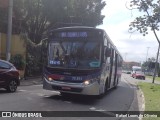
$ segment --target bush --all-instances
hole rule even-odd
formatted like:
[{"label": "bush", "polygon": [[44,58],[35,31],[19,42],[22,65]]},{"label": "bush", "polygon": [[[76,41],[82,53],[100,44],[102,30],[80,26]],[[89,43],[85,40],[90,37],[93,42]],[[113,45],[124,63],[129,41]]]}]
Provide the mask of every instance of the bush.
[{"label": "bush", "polygon": [[25,64],[26,64],[24,59],[22,55],[21,54],[17,54],[13,56],[12,56],[10,60],[11,63],[14,64],[15,67],[19,70],[24,70],[25,66]]}]

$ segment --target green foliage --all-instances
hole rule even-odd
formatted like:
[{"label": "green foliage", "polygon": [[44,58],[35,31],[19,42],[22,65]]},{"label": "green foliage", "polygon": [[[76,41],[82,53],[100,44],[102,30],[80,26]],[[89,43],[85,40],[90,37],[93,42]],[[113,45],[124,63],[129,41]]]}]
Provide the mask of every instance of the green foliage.
[{"label": "green foliage", "polygon": [[149,28],[155,32],[155,30],[159,31],[159,26],[160,18],[159,20],[160,11],[160,7],[159,0],[132,0],[130,3],[131,10],[136,9],[137,9],[143,14],[140,16],[135,18],[135,19],[130,25],[130,29],[128,30],[133,31],[134,31],[134,28],[145,36],[147,33],[148,35],[148,28]]},{"label": "green foliage", "polygon": [[[44,35],[47,33],[50,28],[55,27],[56,22],[57,23],[78,23],[85,26],[90,26],[94,27],[98,25],[103,23],[104,15],[101,15],[101,11],[104,7],[107,4],[102,0],[14,0],[13,7],[13,33],[19,34],[25,34],[26,38],[27,48],[26,61],[27,59],[26,69],[26,73],[28,70],[28,75],[33,73],[39,70],[39,74],[40,73],[42,65],[46,57],[46,48],[44,51],[43,48],[42,39],[44,39]],[[1,12],[0,13],[0,18],[5,18],[0,20],[0,33],[2,27],[6,33],[7,19],[7,9],[6,9]],[[6,24],[3,23],[5,22]]]},{"label": "green foliage", "polygon": [[[155,58],[153,56],[152,58],[148,58],[148,61],[145,62],[141,65],[145,68],[149,68],[149,66],[153,66],[155,66],[150,64],[156,63],[155,62]],[[153,68],[154,68],[155,67],[153,67]]]},{"label": "green foliage", "polygon": [[160,101],[159,103],[160,97],[160,85],[156,84],[147,83],[143,82],[145,83],[140,82],[139,84],[138,82],[138,85],[142,90],[144,94],[145,100],[145,111],[159,111],[160,109]]},{"label": "green foliage", "polygon": [[12,56],[10,60],[11,63],[14,64],[15,67],[19,70],[23,70],[25,67],[25,61],[22,55],[18,54],[17,54],[13,56]]},{"label": "green foliage", "polygon": [[21,29],[22,31],[27,33],[30,40],[36,44],[40,43],[42,39],[44,34],[47,32],[48,28],[55,27],[53,26],[57,23],[79,23],[83,25],[96,27],[94,26],[96,26],[103,23],[104,16],[102,14],[101,16],[101,11],[104,7],[107,4],[101,0],[14,0],[17,4],[14,9],[15,9],[15,18],[20,20]]},{"label": "green foliage", "polygon": [[[130,27],[129,31],[134,33],[135,29],[145,36],[147,33],[148,35],[148,28],[150,28],[153,32],[157,41],[159,44],[160,47],[160,41],[158,36],[156,32],[156,31],[160,31],[159,30],[160,17],[159,19],[160,11],[160,1],[158,0],[131,0],[130,5],[131,9],[130,10],[136,9],[139,10],[139,11],[142,15],[138,17],[136,17],[134,21],[130,23]],[[159,47],[158,49],[156,61],[157,64],[158,61]],[[157,68],[158,67],[155,67],[155,72]],[[154,80],[153,81],[154,83]]]},{"label": "green foliage", "polygon": [[[104,1],[100,0],[14,0],[13,7],[13,33],[19,34],[21,32],[26,32],[30,40],[36,44],[40,43],[42,39],[44,34],[47,32],[48,28],[53,27],[57,22],[62,23],[79,23],[83,25],[96,27],[94,26],[96,26],[103,23],[104,15],[101,15],[101,11],[104,7],[106,4]],[[1,17],[0,24],[0,32],[6,32],[7,24],[7,17],[8,9],[6,8],[0,8],[0,19]]]},{"label": "green foliage", "polygon": [[[153,79],[153,76],[146,76],[146,79],[151,80]],[[155,81],[160,82],[160,77],[159,76],[155,78]]]},{"label": "green foliage", "polygon": [[41,74],[42,65],[43,64],[39,63],[39,59],[38,59],[34,56],[32,56],[32,55],[28,53],[27,56],[27,60],[26,58],[27,64],[26,62],[25,76],[37,76]]},{"label": "green foliage", "polygon": [[[83,25],[89,26],[93,26],[93,27],[103,23],[104,16],[102,14],[101,16],[101,11],[104,7],[106,5],[104,1],[103,3],[102,0],[62,0],[47,0],[42,2],[44,2],[44,9],[46,9],[50,11],[49,13],[47,10],[47,16],[50,21],[55,21],[64,23],[68,23],[72,22],[76,23],[80,23]],[[55,9],[53,11],[53,5]],[[52,14],[53,16],[50,15]]]}]

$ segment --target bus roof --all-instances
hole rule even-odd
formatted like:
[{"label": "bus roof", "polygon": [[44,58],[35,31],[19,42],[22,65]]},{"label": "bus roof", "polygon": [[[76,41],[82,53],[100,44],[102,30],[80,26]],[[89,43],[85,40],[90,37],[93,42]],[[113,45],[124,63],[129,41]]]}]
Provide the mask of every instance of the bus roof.
[{"label": "bus roof", "polygon": [[79,28],[79,30],[83,29],[90,30],[96,30],[105,31],[103,29],[95,28],[95,27],[81,26],[70,26],[68,27],[62,27],[50,30],[49,32],[58,31],[64,30],[68,30],[77,29],[78,30]]},{"label": "bus roof", "polygon": [[141,69],[141,67],[139,66],[132,66],[132,69],[136,68]]}]

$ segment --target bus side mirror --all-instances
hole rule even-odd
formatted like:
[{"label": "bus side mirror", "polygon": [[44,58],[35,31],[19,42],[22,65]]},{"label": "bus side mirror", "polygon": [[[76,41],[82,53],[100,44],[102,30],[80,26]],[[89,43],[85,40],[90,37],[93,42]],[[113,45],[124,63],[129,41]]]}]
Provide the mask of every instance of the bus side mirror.
[{"label": "bus side mirror", "polygon": [[111,55],[111,49],[110,48],[106,48],[105,53],[105,54],[106,57],[110,57]]}]

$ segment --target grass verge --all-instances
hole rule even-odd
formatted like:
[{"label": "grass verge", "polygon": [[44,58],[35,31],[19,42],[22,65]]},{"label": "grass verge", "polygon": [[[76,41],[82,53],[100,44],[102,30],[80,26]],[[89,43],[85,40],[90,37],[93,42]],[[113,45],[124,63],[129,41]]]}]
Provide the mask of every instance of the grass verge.
[{"label": "grass verge", "polygon": [[[160,77],[155,77],[155,81],[159,81],[160,83]],[[153,80],[153,76],[146,76],[146,78],[148,78],[152,80]]]},{"label": "grass verge", "polygon": [[[140,87],[144,94],[145,100],[145,111],[160,111],[160,85],[156,84],[140,82],[139,84],[138,82],[138,86]],[[148,118],[143,118],[143,120],[160,120],[160,117],[156,118],[152,117]]]}]

